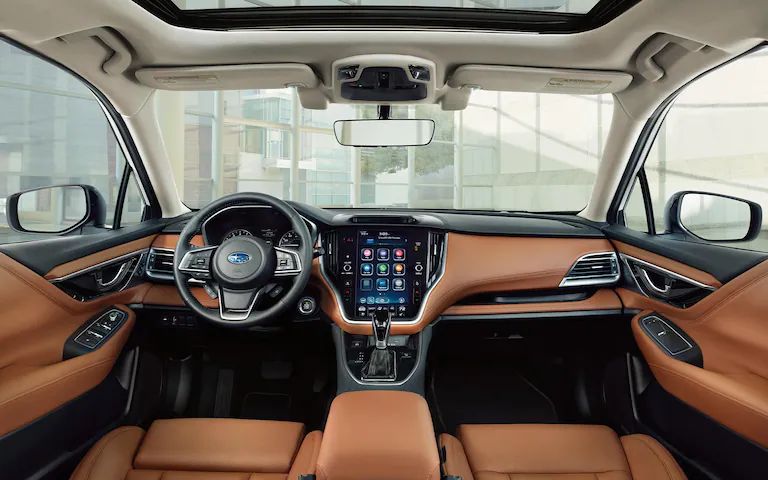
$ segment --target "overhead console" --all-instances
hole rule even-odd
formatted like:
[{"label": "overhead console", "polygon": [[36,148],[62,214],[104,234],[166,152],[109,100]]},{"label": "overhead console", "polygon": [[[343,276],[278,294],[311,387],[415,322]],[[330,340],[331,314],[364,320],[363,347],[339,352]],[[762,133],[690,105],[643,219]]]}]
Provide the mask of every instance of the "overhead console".
[{"label": "overhead console", "polygon": [[346,321],[350,323],[369,323],[374,310],[387,310],[391,312],[393,323],[414,322],[418,320],[426,297],[442,275],[444,263],[445,233],[422,227],[369,225],[371,226],[341,227],[324,235],[324,245],[326,252],[321,266],[323,273],[333,289]]}]

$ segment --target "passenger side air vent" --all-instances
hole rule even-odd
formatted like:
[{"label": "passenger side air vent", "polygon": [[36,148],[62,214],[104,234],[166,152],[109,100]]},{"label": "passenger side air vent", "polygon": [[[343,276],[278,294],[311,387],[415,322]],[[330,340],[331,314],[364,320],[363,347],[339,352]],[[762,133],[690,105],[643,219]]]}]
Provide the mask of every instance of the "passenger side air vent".
[{"label": "passenger side air vent", "polygon": [[429,232],[429,239],[428,272],[428,286],[432,286],[437,280],[443,270],[443,260],[445,244],[445,234],[443,233]]},{"label": "passenger side air vent", "polygon": [[147,267],[147,271],[151,273],[169,274],[173,274],[173,250],[165,249],[152,248],[150,251]]},{"label": "passenger side air vent", "polygon": [[615,252],[601,252],[584,255],[576,261],[559,285],[561,287],[585,286],[609,284],[615,283],[620,278],[620,272],[617,257]]}]

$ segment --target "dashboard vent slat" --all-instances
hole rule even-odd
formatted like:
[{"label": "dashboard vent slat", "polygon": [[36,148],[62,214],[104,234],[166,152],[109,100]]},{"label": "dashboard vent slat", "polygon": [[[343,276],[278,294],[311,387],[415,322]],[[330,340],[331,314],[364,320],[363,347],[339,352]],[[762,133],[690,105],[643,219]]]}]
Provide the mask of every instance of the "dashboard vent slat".
[{"label": "dashboard vent slat", "polygon": [[162,249],[152,248],[150,251],[149,258],[147,266],[147,270],[154,273],[168,273],[173,274],[173,251]]},{"label": "dashboard vent slat", "polygon": [[619,264],[615,252],[599,252],[585,255],[577,260],[560,283],[560,287],[588,286],[595,285],[604,285],[616,283],[620,276]]},{"label": "dashboard vent slat", "polygon": [[431,286],[438,278],[443,266],[442,265],[443,253],[445,246],[445,234],[430,231],[428,245],[429,250],[428,263],[428,286]]}]

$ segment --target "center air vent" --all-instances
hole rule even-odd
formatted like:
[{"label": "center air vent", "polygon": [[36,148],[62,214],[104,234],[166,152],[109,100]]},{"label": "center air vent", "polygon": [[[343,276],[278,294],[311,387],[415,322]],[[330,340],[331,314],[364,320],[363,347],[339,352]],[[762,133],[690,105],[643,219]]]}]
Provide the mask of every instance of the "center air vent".
[{"label": "center air vent", "polygon": [[576,261],[559,285],[561,287],[585,286],[611,284],[616,282],[620,276],[618,261],[615,252],[603,252],[584,255]]}]

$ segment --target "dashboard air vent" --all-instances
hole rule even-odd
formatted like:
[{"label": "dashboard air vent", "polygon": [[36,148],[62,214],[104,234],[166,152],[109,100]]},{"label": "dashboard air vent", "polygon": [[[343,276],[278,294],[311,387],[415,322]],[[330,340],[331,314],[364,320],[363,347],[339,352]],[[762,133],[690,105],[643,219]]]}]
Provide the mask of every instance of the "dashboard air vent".
[{"label": "dashboard air vent", "polygon": [[443,252],[445,245],[445,234],[441,233],[431,232],[429,234],[429,239],[428,274],[428,285],[432,286],[439,276],[442,269]]},{"label": "dashboard air vent", "polygon": [[615,252],[601,252],[584,255],[576,261],[559,285],[561,287],[587,286],[594,285],[612,284],[619,280],[620,274],[618,262]]},{"label": "dashboard air vent", "polygon": [[334,231],[330,231],[324,234],[324,241],[325,259],[320,259],[325,261],[330,273],[333,274],[338,271],[337,246],[337,233]]},{"label": "dashboard air vent", "polygon": [[387,225],[398,224],[415,224],[419,222],[415,217],[411,216],[392,215],[372,216],[356,215],[349,218],[350,223],[367,224]]},{"label": "dashboard air vent", "polygon": [[155,273],[168,273],[173,274],[173,250],[152,248],[150,251],[147,267],[147,271]]}]

